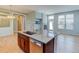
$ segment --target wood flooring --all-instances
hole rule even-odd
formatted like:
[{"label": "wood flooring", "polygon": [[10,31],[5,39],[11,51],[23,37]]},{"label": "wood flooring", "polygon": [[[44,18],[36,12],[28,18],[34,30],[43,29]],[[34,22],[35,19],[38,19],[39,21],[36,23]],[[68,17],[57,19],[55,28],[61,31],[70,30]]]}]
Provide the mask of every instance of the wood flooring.
[{"label": "wood flooring", "polygon": [[[59,34],[61,35],[58,35],[57,39],[55,41],[55,47],[54,52],[57,53],[79,53],[79,36],[75,36],[71,35]],[[23,52],[19,47],[17,41],[17,36],[15,33],[14,35],[4,36],[5,37],[0,37],[0,53],[23,53]]]}]

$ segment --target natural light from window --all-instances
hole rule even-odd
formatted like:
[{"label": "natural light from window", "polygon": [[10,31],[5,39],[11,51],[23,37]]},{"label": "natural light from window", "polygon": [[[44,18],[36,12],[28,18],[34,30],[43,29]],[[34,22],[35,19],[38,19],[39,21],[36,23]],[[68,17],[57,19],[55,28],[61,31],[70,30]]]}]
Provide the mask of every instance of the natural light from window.
[{"label": "natural light from window", "polygon": [[59,15],[58,18],[58,28],[60,29],[73,30],[74,28],[74,15],[72,14],[67,14],[65,15]]},{"label": "natural light from window", "polygon": [[53,28],[54,16],[48,16],[48,20],[49,24],[48,22],[49,26],[49,30],[51,30],[52,32]]},{"label": "natural light from window", "polygon": [[67,15],[66,16],[66,29],[70,30],[74,30],[73,29],[74,25],[73,27],[74,19],[74,15],[73,14],[69,14]]},{"label": "natural light from window", "polygon": [[58,28],[60,29],[64,29],[65,23],[65,16],[64,15],[60,15],[58,18]]}]

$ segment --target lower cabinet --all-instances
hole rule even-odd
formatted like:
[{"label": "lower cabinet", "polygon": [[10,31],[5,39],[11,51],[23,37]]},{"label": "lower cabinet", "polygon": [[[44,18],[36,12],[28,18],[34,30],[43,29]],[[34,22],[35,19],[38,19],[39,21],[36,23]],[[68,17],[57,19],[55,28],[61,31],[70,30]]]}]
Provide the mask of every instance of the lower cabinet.
[{"label": "lower cabinet", "polygon": [[48,44],[43,44],[43,53],[54,53],[54,39],[56,38],[54,38],[47,43]]},{"label": "lower cabinet", "polygon": [[30,51],[30,46],[29,41],[29,37],[25,37],[27,38],[23,41],[25,41],[24,44],[24,49],[25,51],[23,52],[29,53]]},{"label": "lower cabinet", "polygon": [[36,44],[39,43],[26,36],[24,37],[23,35],[19,34],[18,37],[18,44],[19,46],[24,52],[29,53],[42,53],[43,52],[43,48],[42,45],[40,46]]},{"label": "lower cabinet", "polygon": [[22,34],[18,33],[18,44],[19,46],[24,52],[29,53],[54,53],[54,39],[56,38],[54,38],[47,43],[45,44],[33,39],[29,38],[29,37]]},{"label": "lower cabinet", "polygon": [[18,35],[18,44],[21,49],[24,50],[24,40],[21,35]]},{"label": "lower cabinet", "polygon": [[21,44],[21,49],[24,50],[24,39],[21,38],[20,42],[21,40],[20,44],[21,42],[20,46]]},{"label": "lower cabinet", "polygon": [[30,52],[29,43],[29,37],[23,35],[19,33],[18,34],[18,44],[21,49],[25,52],[28,53]]}]

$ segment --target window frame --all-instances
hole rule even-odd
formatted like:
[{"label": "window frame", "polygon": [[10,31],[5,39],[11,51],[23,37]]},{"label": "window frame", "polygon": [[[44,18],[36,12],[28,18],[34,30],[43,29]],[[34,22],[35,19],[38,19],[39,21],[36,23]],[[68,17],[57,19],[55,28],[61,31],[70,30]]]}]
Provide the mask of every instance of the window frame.
[{"label": "window frame", "polygon": [[[54,19],[54,15],[47,15],[47,22],[48,26],[47,24],[48,28],[48,33],[53,33],[54,29]],[[53,30],[50,30],[49,27],[49,22],[52,21],[53,23],[52,25],[53,29]],[[53,19],[51,19],[49,20],[48,16],[49,18],[49,16],[53,16]]]},{"label": "window frame", "polygon": [[[59,16],[63,16],[62,15],[64,16],[64,23],[66,24],[62,25],[65,27],[63,29],[68,30],[74,30],[74,18],[74,14],[72,13],[68,14],[67,14],[58,15],[58,27],[59,25]],[[72,29],[67,29],[67,24],[68,26],[67,21],[66,15],[67,16],[68,15],[73,15],[73,18],[69,18],[72,19],[73,19],[73,23],[72,21],[73,26]],[[57,29],[62,29],[62,28],[57,27],[59,28]]]},{"label": "window frame", "polygon": [[[58,29],[65,29],[65,15],[59,15],[58,17]],[[59,26],[61,26],[59,23],[59,19],[60,21],[59,16],[64,16],[64,22],[63,26],[62,24],[63,28],[59,28]]]},{"label": "window frame", "polygon": [[72,24],[72,28],[67,28],[67,24],[68,26],[67,21],[68,21],[66,17],[66,30],[74,30],[74,14],[67,14],[65,17],[68,15],[73,15],[72,18],[69,18],[73,20],[72,21],[70,24]]},{"label": "window frame", "polygon": [[[53,29],[51,30],[49,29],[51,28],[48,28],[50,31],[53,31],[54,28],[54,16],[53,15],[49,15],[48,18],[48,27],[50,27],[49,21],[50,22],[52,22],[52,25]],[[53,19],[49,19],[50,16],[53,16]]]}]

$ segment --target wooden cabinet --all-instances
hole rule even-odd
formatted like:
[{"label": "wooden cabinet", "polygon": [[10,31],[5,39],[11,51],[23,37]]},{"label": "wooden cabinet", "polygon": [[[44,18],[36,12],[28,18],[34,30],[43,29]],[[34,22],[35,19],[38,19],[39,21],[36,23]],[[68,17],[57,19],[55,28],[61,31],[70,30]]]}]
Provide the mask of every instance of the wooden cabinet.
[{"label": "wooden cabinet", "polygon": [[54,53],[54,39],[56,38],[51,39],[47,44],[45,44],[43,42],[43,53]]},{"label": "wooden cabinet", "polygon": [[21,39],[19,33],[18,35],[18,44],[21,49]]},{"label": "wooden cabinet", "polygon": [[20,41],[22,42],[20,42],[21,44],[21,49],[24,50],[24,39],[22,37]]},{"label": "wooden cabinet", "polygon": [[24,48],[25,52],[29,53],[30,51],[30,46],[29,41],[29,37],[26,37],[24,45]]},{"label": "wooden cabinet", "polygon": [[18,37],[18,44],[21,49],[24,50],[24,39],[23,39],[21,34],[19,34]]},{"label": "wooden cabinet", "polygon": [[29,53],[29,37],[23,35],[19,33],[18,34],[18,44],[21,49],[25,52]]},{"label": "wooden cabinet", "polygon": [[[32,39],[27,36],[20,33],[18,33],[18,44],[21,49],[25,52],[28,53],[54,53],[54,42],[55,38],[51,39],[48,43],[43,43],[36,40]],[[35,40],[33,41],[30,40]],[[39,44],[38,45],[38,43],[39,43]],[[40,46],[40,44],[41,44],[41,45]]]}]

